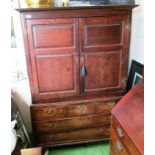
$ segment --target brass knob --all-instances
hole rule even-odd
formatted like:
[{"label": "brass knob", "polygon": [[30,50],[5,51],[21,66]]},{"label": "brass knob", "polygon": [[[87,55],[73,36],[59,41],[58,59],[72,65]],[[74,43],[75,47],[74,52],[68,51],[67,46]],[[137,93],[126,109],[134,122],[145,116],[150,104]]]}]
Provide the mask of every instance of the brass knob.
[{"label": "brass knob", "polygon": [[45,125],[49,128],[51,128],[55,125],[52,123],[48,123]]},{"label": "brass knob", "polygon": [[116,145],[119,151],[121,151],[123,148],[122,143],[118,140],[117,139]]},{"label": "brass knob", "polygon": [[45,112],[49,114],[50,114],[54,111],[53,110],[52,108],[45,108],[44,111]]},{"label": "brass knob", "polygon": [[55,139],[55,136],[53,135],[48,138],[48,139],[52,140]]},{"label": "brass knob", "polygon": [[79,108],[81,110],[83,110],[85,106],[84,105],[80,105]]},{"label": "brass knob", "polygon": [[124,137],[123,136],[123,132],[122,129],[118,127],[117,129],[117,133],[120,138]]}]

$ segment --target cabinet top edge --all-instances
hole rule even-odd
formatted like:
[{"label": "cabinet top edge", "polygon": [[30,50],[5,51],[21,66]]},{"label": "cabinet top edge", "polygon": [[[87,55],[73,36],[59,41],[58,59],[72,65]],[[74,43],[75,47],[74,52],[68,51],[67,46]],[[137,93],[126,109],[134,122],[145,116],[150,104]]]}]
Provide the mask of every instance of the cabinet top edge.
[{"label": "cabinet top edge", "polygon": [[42,8],[44,7],[40,8],[42,7],[38,8],[18,8],[14,10],[18,11],[22,13],[23,12],[30,12],[45,11],[56,11],[61,10],[65,11],[70,10],[77,10],[88,9],[86,10],[91,9],[112,9],[116,10],[114,9],[119,10],[130,10],[140,5],[135,5],[135,4],[133,5],[112,5],[96,6],[87,6],[71,7],[48,7],[44,8],[46,7]]}]

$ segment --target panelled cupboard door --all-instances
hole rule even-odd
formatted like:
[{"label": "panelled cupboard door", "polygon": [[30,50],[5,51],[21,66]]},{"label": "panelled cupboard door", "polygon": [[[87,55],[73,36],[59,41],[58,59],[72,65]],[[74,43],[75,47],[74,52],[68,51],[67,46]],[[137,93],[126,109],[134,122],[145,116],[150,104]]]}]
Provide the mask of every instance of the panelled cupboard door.
[{"label": "panelled cupboard door", "polygon": [[80,32],[81,44],[81,57],[80,62],[81,66],[81,73],[83,67],[85,70],[85,76],[82,77],[82,83],[81,83],[84,94],[98,93],[102,93],[106,91],[120,91],[125,88],[127,63],[128,51],[126,46],[127,44],[129,32],[128,29],[128,25],[129,19],[125,16],[115,16],[113,17],[102,17],[90,18],[80,19],[80,26],[81,34]]},{"label": "panelled cupboard door", "polygon": [[55,98],[60,97],[73,96],[79,94],[79,59],[78,52],[79,54],[77,43],[77,20],[69,18],[71,19],[35,19],[26,21],[28,34],[28,38],[29,52],[31,62],[32,88],[32,93],[33,97],[40,99],[49,98]]}]

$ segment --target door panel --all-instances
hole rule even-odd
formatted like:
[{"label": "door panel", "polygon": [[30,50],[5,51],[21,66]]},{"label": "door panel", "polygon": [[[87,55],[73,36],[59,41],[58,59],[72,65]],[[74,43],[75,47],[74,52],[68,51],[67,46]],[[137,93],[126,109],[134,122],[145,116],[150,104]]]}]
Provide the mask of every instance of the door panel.
[{"label": "door panel", "polygon": [[29,41],[30,49],[33,50],[45,50],[49,49],[53,50],[62,49],[60,48],[67,49],[65,48],[75,49],[76,45],[76,25],[77,21],[73,19],[67,19],[69,20],[63,19],[39,19],[37,20],[27,20],[28,32]]},{"label": "door panel", "polygon": [[100,24],[86,25],[85,28],[85,38],[84,38],[85,40],[84,45],[87,46],[100,46],[112,44],[121,44],[122,38],[122,25],[120,24],[106,24],[102,23],[104,24]]},{"label": "door panel", "polygon": [[[72,47],[74,46],[73,29],[74,28],[73,25],[66,25],[53,24],[49,25],[34,25],[32,28],[33,35],[34,39],[34,48],[48,48],[53,47],[51,48],[66,47]],[[68,36],[67,38],[64,36]]]},{"label": "door panel", "polygon": [[60,55],[49,55],[45,56],[37,55],[36,59],[37,69],[37,74],[39,86],[39,92],[42,93],[52,92],[69,91],[74,90],[76,85],[75,76],[74,71],[76,70],[76,66],[74,64],[75,60],[73,55],[64,55],[58,54]]},{"label": "door panel", "polygon": [[60,98],[71,96],[74,96],[80,94],[79,89],[79,57],[78,55],[79,51],[77,29],[77,20],[72,18],[68,19],[39,19],[27,20],[28,38],[32,71],[32,86],[33,90],[32,92],[33,98],[37,99]]},{"label": "door panel", "polygon": [[86,77],[85,78],[85,92],[90,91],[100,91],[100,90],[109,88],[113,87],[117,87],[119,86],[119,82],[120,64],[120,55],[121,51],[116,51],[114,52],[105,52],[85,54],[85,65],[87,73]]}]

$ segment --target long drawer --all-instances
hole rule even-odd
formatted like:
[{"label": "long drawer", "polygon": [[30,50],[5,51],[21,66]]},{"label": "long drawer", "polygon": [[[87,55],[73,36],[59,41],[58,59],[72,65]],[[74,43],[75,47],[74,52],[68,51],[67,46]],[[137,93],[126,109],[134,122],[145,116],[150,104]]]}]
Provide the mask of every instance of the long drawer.
[{"label": "long drawer", "polygon": [[111,109],[115,103],[114,101],[97,101],[89,102],[91,101],[86,102],[82,102],[83,101],[79,102],[66,102],[52,103],[40,104],[36,104],[31,106],[31,116],[33,121],[39,121],[52,119],[57,118],[63,117],[61,118],[67,117],[83,115],[89,114],[104,113],[110,112]]},{"label": "long drawer", "polygon": [[38,145],[47,146],[49,145],[50,146],[64,145],[76,143],[88,142],[93,141],[97,141],[107,139],[109,139],[109,127],[103,126],[99,126],[96,128],[89,128],[78,130],[74,130],[72,131],[59,133],[53,134],[37,135],[36,139],[38,144]]},{"label": "long drawer", "polygon": [[113,116],[112,121],[112,126],[115,131],[117,134],[120,140],[126,149],[129,153],[129,154],[134,155],[140,155],[140,154],[136,147],[135,147],[130,139],[126,133],[120,125]]},{"label": "long drawer", "polygon": [[64,131],[68,131],[73,129],[77,129],[89,127],[103,124],[107,124],[108,127],[108,124],[110,129],[110,123],[111,117],[110,112],[104,112],[106,113],[101,113],[96,115],[78,116],[69,118],[65,118],[60,120],[57,120],[53,121],[52,119],[47,121],[34,121],[33,124],[33,128],[35,132],[40,133],[51,133]]}]

